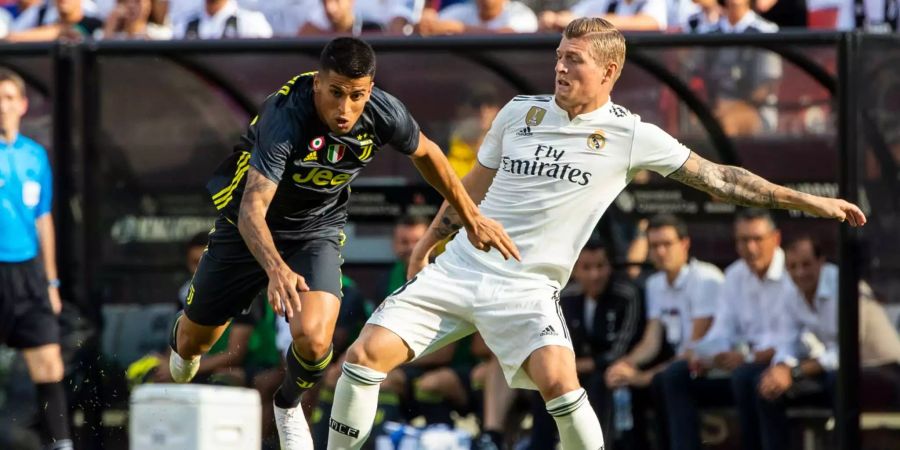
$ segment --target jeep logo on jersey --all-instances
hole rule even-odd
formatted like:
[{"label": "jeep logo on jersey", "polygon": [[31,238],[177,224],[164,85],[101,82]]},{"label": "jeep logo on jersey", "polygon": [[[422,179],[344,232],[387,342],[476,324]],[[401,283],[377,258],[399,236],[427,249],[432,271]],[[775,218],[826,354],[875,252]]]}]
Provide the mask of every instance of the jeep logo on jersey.
[{"label": "jeep logo on jersey", "polygon": [[598,130],[591,134],[588,138],[587,143],[588,147],[594,150],[599,151],[605,147],[606,141],[604,134],[602,130]]},{"label": "jeep logo on jersey", "polygon": [[335,169],[328,169],[320,167],[313,167],[307,172],[300,172],[293,174],[291,178],[298,186],[322,192],[332,192],[336,191],[352,180],[354,174],[341,172]]},{"label": "jeep logo on jersey", "polygon": [[327,152],[327,160],[332,163],[337,163],[342,159],[347,148],[347,146],[340,144],[329,144]]},{"label": "jeep logo on jersey", "polygon": [[541,124],[545,116],[547,111],[544,109],[536,106],[532,106],[526,115],[525,124],[529,127],[533,127],[537,126]]}]

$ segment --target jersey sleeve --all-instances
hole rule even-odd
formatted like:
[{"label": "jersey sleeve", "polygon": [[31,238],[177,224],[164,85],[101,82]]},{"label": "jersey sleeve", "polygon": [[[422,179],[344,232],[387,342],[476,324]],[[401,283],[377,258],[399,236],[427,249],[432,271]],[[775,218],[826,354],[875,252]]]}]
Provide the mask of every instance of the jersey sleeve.
[{"label": "jersey sleeve", "polygon": [[687,160],[690,155],[690,150],[667,133],[655,125],[643,122],[639,118],[635,118],[634,140],[632,144],[630,164],[630,172],[644,169],[653,171],[666,176],[679,169]]},{"label": "jersey sleeve", "polygon": [[382,91],[373,92],[372,99],[378,108],[375,115],[376,133],[381,136],[384,143],[392,145],[399,152],[408,155],[414,154],[419,144],[420,127],[402,102],[396,98]]},{"label": "jersey sleeve", "polygon": [[255,126],[255,141],[251,150],[251,156],[249,164],[269,179],[277,183],[281,180],[287,162],[293,150],[295,141],[299,132],[292,114],[288,109],[281,107],[273,96],[266,103],[263,111],[251,127]]},{"label": "jersey sleeve", "polygon": [[40,217],[51,212],[52,206],[53,180],[52,171],[46,151],[41,151],[42,165],[40,184],[41,188],[39,201],[35,209],[35,217]]},{"label": "jersey sleeve", "polygon": [[511,101],[504,106],[498,113],[491,125],[490,129],[485,136],[477,155],[478,162],[485,167],[496,170],[500,167],[502,155],[502,144],[503,136],[509,126],[514,115],[514,110],[516,103]]}]

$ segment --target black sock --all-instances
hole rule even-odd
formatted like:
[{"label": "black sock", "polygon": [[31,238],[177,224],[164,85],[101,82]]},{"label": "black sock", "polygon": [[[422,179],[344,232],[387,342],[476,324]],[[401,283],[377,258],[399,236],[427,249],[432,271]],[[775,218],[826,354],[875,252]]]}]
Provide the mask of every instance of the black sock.
[{"label": "black sock", "polygon": [[37,397],[39,405],[39,413],[41,418],[42,440],[49,449],[70,449],[72,444],[70,439],[68,407],[63,387],[60,382],[36,384]]},{"label": "black sock", "polygon": [[333,356],[333,347],[330,348],[325,356],[317,361],[307,361],[302,359],[291,344],[285,356],[287,370],[282,384],[274,396],[274,404],[280,408],[294,408],[299,404],[301,396],[304,392],[315,385],[322,377]]},{"label": "black sock", "polygon": [[453,423],[451,416],[451,408],[440,394],[422,390],[416,386],[414,389],[414,395],[415,399],[418,404],[418,409],[424,417],[427,424],[445,424],[452,425]]},{"label": "black sock", "polygon": [[318,402],[313,413],[311,423],[311,430],[316,450],[325,449],[327,444],[329,429],[329,418],[330,420],[333,405],[334,393],[333,389],[323,388],[319,391]]}]

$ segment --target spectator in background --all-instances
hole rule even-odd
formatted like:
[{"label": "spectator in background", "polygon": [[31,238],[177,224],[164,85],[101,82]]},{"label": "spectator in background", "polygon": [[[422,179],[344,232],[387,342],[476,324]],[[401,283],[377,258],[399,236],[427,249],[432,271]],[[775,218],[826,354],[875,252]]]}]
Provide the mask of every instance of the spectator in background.
[{"label": "spectator in background", "polygon": [[807,0],[755,0],[752,5],[753,10],[760,14],[763,18],[774,23],[780,28],[806,28],[808,19],[807,14]]},{"label": "spectator in background", "polygon": [[455,4],[438,12],[426,8],[416,29],[423,35],[459,34],[468,33],[530,33],[538,30],[538,22],[535,13],[525,5],[515,0],[476,0],[466,3]]},{"label": "spectator in background", "polygon": [[235,0],[206,0],[203,8],[196,10],[180,19],[173,25],[174,37],[178,39],[209,39],[232,38],[267,38],[272,36],[272,29],[265,17],[262,13],[241,8]]},{"label": "spectator in background", "polygon": [[683,22],[679,22],[681,31],[689,33],[709,33],[716,29],[722,17],[722,8],[718,0],[690,0],[695,4],[699,6],[700,10],[688,16]]},{"label": "spectator in background", "polygon": [[[748,209],[739,212],[735,222],[735,234],[737,251],[741,258],[726,269],[724,282],[711,329],[694,347],[691,359],[675,361],[660,374],[669,424],[670,450],[697,450],[701,448],[698,406],[737,405],[742,430],[756,430],[760,427],[755,405],[755,389],[748,388],[768,366],[780,341],[779,322],[785,311],[784,298],[794,287],[784,268],[784,252],[779,248],[781,236],[770,214],[766,210]],[[743,450],[753,450],[761,448],[759,433],[741,432]]]},{"label": "spectator in background", "polygon": [[466,98],[460,107],[455,127],[451,134],[448,147],[448,159],[453,167],[456,174],[461,178],[470,171],[476,162],[477,152],[495,117],[503,105],[494,88],[490,85],[479,85],[471,87]]},{"label": "spectator in background", "polygon": [[[677,358],[683,360],[689,358],[692,344],[704,337],[711,325],[724,275],[716,266],[689,257],[690,239],[685,221],[671,215],[659,215],[650,219],[647,229],[650,258],[658,271],[648,278],[646,288],[647,310],[647,325],[640,343],[631,351],[611,365],[605,375],[605,383],[610,389],[630,387],[634,390],[647,389],[653,384],[661,382],[657,376],[674,360],[668,359],[659,364],[647,366],[664,354],[666,344],[675,349]],[[658,401],[655,405],[658,419],[665,417]],[[650,397],[648,391],[634,397]],[[639,415],[635,413],[635,423],[639,423]]]},{"label": "spectator in background", "polygon": [[394,226],[392,238],[392,250],[396,259],[390,270],[380,284],[378,291],[379,298],[384,299],[407,281],[407,269],[412,252],[416,244],[426,232],[431,221],[428,217],[409,215],[400,218]]},{"label": "spectator in background", "polygon": [[[786,404],[832,405],[834,401],[838,362],[838,268],[833,264],[827,263],[818,242],[809,236],[800,236],[786,246],[786,266],[796,287],[785,300],[787,308],[782,325],[783,340],[771,366],[746,389],[758,388],[757,410],[760,418],[760,429],[745,431],[762,434],[762,450],[786,450],[790,448],[790,434],[786,414]],[[860,326],[862,403],[864,407],[874,398],[876,405],[896,408],[900,402],[900,340],[883,309],[871,296],[871,290],[863,283],[860,290]],[[801,346],[801,332],[815,339],[802,339],[813,345]]]},{"label": "spectator in background", "polygon": [[[99,38],[102,33],[103,22],[96,17],[87,14],[84,8],[83,0],[53,0],[58,13],[57,20],[49,25],[44,25],[22,31],[13,32],[7,36],[7,40],[14,42],[29,42],[50,41],[58,39],[77,40]],[[49,13],[44,17],[51,17]]]},{"label": "spectator in background", "polygon": [[30,376],[36,387],[43,444],[50,450],[73,450],[69,429],[69,412],[62,383],[64,371],[60,348],[60,329],[57,317],[62,308],[56,262],[55,233],[51,211],[53,186],[51,168],[45,149],[35,142],[19,133],[22,117],[26,114],[28,107],[24,81],[16,73],[0,69],[0,174],[0,231],[0,300],[0,343],[22,351]]},{"label": "spectator in background", "polygon": [[587,17],[601,17],[609,21],[618,29],[624,31],[658,31],[665,30],[668,24],[667,0],[581,0],[569,10],[556,12],[550,11],[542,12],[540,18],[540,29],[547,31],[562,31],[574,18]]},{"label": "spectator in background", "polygon": [[[754,48],[723,49],[704,53],[704,60],[696,63],[699,76],[705,85],[708,97],[714,106],[714,112],[726,133],[731,136],[757,135],[763,132],[776,130],[778,124],[777,95],[782,73],[781,62],[777,54]],[[713,27],[699,26],[695,31],[702,33],[772,33],[778,31],[778,26],[762,18],[751,9],[751,0],[724,0],[724,5],[718,25]],[[704,8],[709,19],[713,9],[711,5]]]},{"label": "spectator in background", "polygon": [[418,6],[409,4],[404,0],[320,0],[313,8],[308,20],[300,29],[300,34],[327,34],[342,33],[357,36],[365,32],[387,32],[411,34],[411,25],[420,13]]},{"label": "spectator in background", "polygon": [[152,22],[152,15],[153,0],[118,0],[116,8],[108,15],[104,28],[104,39],[139,39],[162,40],[171,39],[172,35],[171,29],[163,24]]},{"label": "spectator in background", "polygon": [[[18,12],[11,26],[11,31],[17,32],[54,24],[58,22],[60,18],[58,9],[56,4],[56,0],[18,0],[17,10]],[[82,0],[81,2],[83,11],[86,16],[100,18],[97,5],[91,0]]]}]

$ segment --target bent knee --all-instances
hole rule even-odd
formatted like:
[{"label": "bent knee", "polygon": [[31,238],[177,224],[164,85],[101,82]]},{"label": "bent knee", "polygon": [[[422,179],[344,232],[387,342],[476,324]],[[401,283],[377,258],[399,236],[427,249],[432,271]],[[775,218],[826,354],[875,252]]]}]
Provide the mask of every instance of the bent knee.
[{"label": "bent knee", "polygon": [[62,381],[64,377],[64,368],[61,359],[55,358],[46,358],[33,362],[29,368],[32,380],[35,384],[49,383],[53,383]]},{"label": "bent knee", "polygon": [[458,383],[455,373],[451,368],[444,368],[436,369],[428,372],[417,379],[416,384],[417,389],[429,393],[444,393],[448,391],[451,386]]}]

